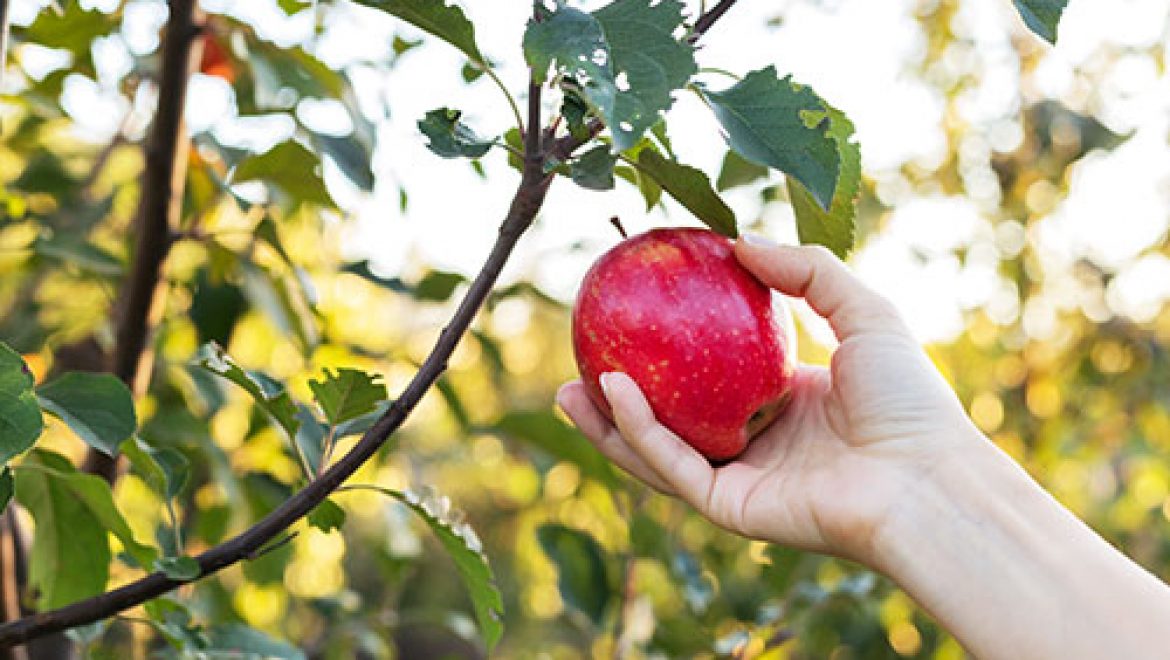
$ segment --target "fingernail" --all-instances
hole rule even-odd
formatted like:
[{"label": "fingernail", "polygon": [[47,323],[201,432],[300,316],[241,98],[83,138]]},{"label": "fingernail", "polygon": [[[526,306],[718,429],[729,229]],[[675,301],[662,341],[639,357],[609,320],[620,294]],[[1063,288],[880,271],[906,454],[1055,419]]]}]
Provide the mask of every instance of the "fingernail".
[{"label": "fingernail", "polygon": [[742,237],[745,243],[757,247],[768,248],[777,247],[777,243],[766,237],[756,234],[744,234]]},{"label": "fingernail", "polygon": [[613,374],[608,372],[600,375],[599,378],[599,383],[601,388],[607,399],[609,398],[610,394],[610,380]]},{"label": "fingernail", "polygon": [[563,411],[565,407],[563,403],[564,398],[564,394],[569,384],[570,383],[565,383],[558,389],[555,395],[555,402]]}]

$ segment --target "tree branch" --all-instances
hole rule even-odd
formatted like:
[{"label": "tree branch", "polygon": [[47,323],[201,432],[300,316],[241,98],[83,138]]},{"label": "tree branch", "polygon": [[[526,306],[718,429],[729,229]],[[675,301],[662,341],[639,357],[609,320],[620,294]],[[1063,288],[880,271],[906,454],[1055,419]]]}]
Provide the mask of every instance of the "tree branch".
[{"label": "tree branch", "polygon": [[692,35],[688,39],[691,43],[695,42],[713,26],[738,0],[722,0],[708,11],[702,14],[695,24]]},{"label": "tree branch", "polygon": [[[543,172],[543,158],[540,152],[540,131],[530,128],[527,137],[524,174],[491,252],[448,325],[444,328],[430,354],[406,388],[374,426],[366,432],[354,447],[320,476],[246,531],[210,549],[195,558],[200,567],[199,579],[250,557],[319,504],[381,448],[386,441],[404,422],[427,391],[446,369],[448,360],[486,299],[520,237],[531,225],[544,200],[552,178]],[[115,590],[51,611],[39,613],[0,626],[0,648],[6,648],[41,636],[103,619],[159,596],[185,583],[156,572]],[[529,109],[530,127],[540,127],[540,86],[530,86]]]},{"label": "tree branch", "polygon": [[[172,245],[172,230],[178,227],[186,177],[190,141],[185,137],[182,120],[189,78],[198,63],[200,24],[196,0],[168,0],[170,15],[164,36],[157,108],[146,150],[141,194],[135,220],[136,244],[129,278],[123,288],[115,334],[115,345],[110,372],[126,383],[136,397],[143,395],[148,387],[153,361],[150,337],[161,313],[163,298],[160,283],[163,265]],[[117,476],[116,460],[90,448],[82,470],[101,476],[113,484]]]},{"label": "tree branch", "polygon": [[4,82],[4,73],[7,67],[7,50],[9,34],[9,0],[0,0],[0,87],[2,87]]}]

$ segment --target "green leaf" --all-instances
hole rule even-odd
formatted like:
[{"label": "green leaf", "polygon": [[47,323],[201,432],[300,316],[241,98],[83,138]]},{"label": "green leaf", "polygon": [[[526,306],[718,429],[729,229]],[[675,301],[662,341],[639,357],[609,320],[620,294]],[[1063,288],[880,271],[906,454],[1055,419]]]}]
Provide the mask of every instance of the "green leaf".
[{"label": "green leaf", "polygon": [[736,219],[734,213],[716,192],[707,176],[700,170],[665,158],[652,149],[644,149],[639,153],[637,163],[640,171],[653,179],[670,195],[716,232],[732,238],[738,235]]},{"label": "green leaf", "polygon": [[611,487],[616,487],[618,481],[609,460],[601,454],[573,427],[566,424],[549,410],[514,410],[507,413],[493,425],[493,430],[506,436],[535,446],[553,458],[568,461],[578,466],[583,473]]},{"label": "green leaf", "polygon": [[54,235],[50,237],[38,237],[31,247],[36,254],[76,266],[84,271],[103,276],[114,277],[122,275],[125,269],[123,262],[106,250],[95,245],[78,236],[64,235]]},{"label": "green leaf", "polygon": [[337,208],[336,204],[325,186],[320,169],[321,162],[319,157],[295,140],[289,140],[272,147],[268,152],[245,159],[234,171],[232,181],[236,183],[259,180],[278,188],[297,205],[307,203],[329,208]]},{"label": "green leaf", "polygon": [[1014,3],[1026,24],[1035,33],[1054,45],[1058,37],[1058,26],[1063,13],[1067,5],[1067,0],[1014,0]]},{"label": "green leaf", "polygon": [[12,471],[9,466],[5,466],[0,472],[0,514],[4,511],[14,494],[15,485]]},{"label": "green leaf", "polygon": [[716,183],[716,189],[721,192],[737,187],[750,184],[767,176],[769,171],[767,167],[752,162],[745,159],[733,150],[729,150],[725,156]]},{"label": "green leaf", "polygon": [[122,381],[110,374],[84,373],[75,372],[66,374],[52,382],[38,388],[37,395],[43,409],[59,418],[84,441],[93,448],[110,457],[116,456],[120,445],[133,434],[137,427],[137,420],[132,393]]},{"label": "green leaf", "polygon": [[[298,404],[298,412],[296,417],[300,424],[296,432],[295,443],[307,463],[310,470],[315,475],[318,471],[324,454],[326,439],[329,432],[329,427],[321,422],[307,406]],[[335,438],[343,437],[335,433]]]},{"label": "green leaf", "polygon": [[565,125],[570,134],[579,140],[587,140],[589,136],[589,131],[586,121],[589,111],[588,104],[575,94],[565,93],[562,103],[561,113],[565,120]]},{"label": "green leaf", "polygon": [[363,485],[359,488],[384,494],[406,505],[426,522],[454,562],[471,598],[474,612],[489,650],[495,646],[503,631],[502,621],[503,601],[479,537],[469,525],[461,521],[462,515],[452,511],[449,499],[428,489],[422,493],[411,491],[399,491],[371,485]]},{"label": "green leaf", "polygon": [[14,457],[28,450],[35,442],[43,430],[43,417],[34,392],[34,377],[20,355],[0,341],[0,464],[5,464]]},{"label": "green leaf", "polygon": [[208,647],[208,640],[199,626],[192,623],[192,618],[185,605],[173,599],[162,597],[144,603],[144,609],[156,630],[174,647],[191,655],[198,656],[197,652]]},{"label": "green leaf", "polygon": [[285,13],[287,15],[291,16],[303,10],[312,6],[311,0],[277,0],[277,4]]},{"label": "green leaf", "polygon": [[720,92],[699,88],[725,130],[731,148],[749,161],[775,168],[796,178],[809,189],[823,208],[829,208],[837,185],[841,164],[837,146],[831,135],[827,115],[830,107],[808,87],[794,83],[790,76],[780,79],[773,65],[750,73],[734,86]]},{"label": "green leaf", "polygon": [[352,435],[359,435],[363,434],[371,428],[387,411],[393,402],[388,400],[379,403],[375,410],[371,412],[339,425],[334,430],[335,440]]},{"label": "green leaf", "polygon": [[604,191],[613,189],[615,184],[614,173],[614,167],[617,157],[611,153],[608,145],[602,144],[586,152],[570,164],[571,179],[580,186],[591,190]]},{"label": "green leaf", "polygon": [[335,372],[325,369],[323,380],[310,380],[308,384],[327,419],[331,425],[336,425],[372,411],[378,403],[388,397],[385,385],[379,381],[380,376],[342,367]]},{"label": "green leaf", "polygon": [[346,519],[346,515],[344,510],[330,499],[324,500],[308,514],[307,520],[310,525],[326,533],[336,530],[340,530]]},{"label": "green leaf", "polygon": [[213,627],[206,631],[207,644],[195,657],[222,658],[262,658],[270,660],[303,660],[307,657],[304,652],[283,641],[277,640],[260,631],[240,624],[233,623]]},{"label": "green leaf", "polygon": [[467,281],[466,277],[460,274],[442,271],[432,270],[425,275],[413,288],[413,296],[420,301],[431,302],[445,302],[451,298],[458,286]]},{"label": "green leaf", "polygon": [[444,107],[429,111],[418,123],[419,130],[429,138],[428,148],[436,154],[444,158],[480,158],[489,151],[493,143],[493,139],[481,138],[459,120],[462,115],[460,111]]},{"label": "green leaf", "polygon": [[38,606],[43,609],[55,608],[102,592],[106,585],[111,557],[107,533],[112,533],[120,540],[128,553],[140,566],[151,566],[158,555],[154,549],[137,542],[129,526],[115,506],[109,485],[101,478],[79,472],[61,455],[37,449],[27,457],[15,475],[16,497],[35,519],[36,526],[29,566],[29,581],[39,593]]},{"label": "green leaf", "polygon": [[861,174],[861,158],[860,147],[852,139],[855,127],[844,114],[833,108],[829,109],[830,133],[838,147],[841,163],[840,177],[830,208],[826,212],[816,201],[806,188],[798,181],[791,177],[787,178],[787,187],[796,218],[798,235],[802,244],[818,244],[827,247],[839,257],[845,259],[853,248],[855,237],[856,213],[856,201],[860,190]]},{"label": "green leaf", "polygon": [[612,133],[616,151],[623,151],[633,146],[673,103],[672,93],[684,86],[697,69],[693,46],[673,35],[683,23],[683,5],[677,0],[663,0],[655,4],[642,0],[618,0],[591,14],[563,5],[551,12],[539,5],[540,21],[530,21],[524,37],[525,56],[540,83],[544,81],[552,65],[578,85],[582,96],[602,116]]},{"label": "green leaf", "polygon": [[372,192],[375,184],[374,175],[370,166],[372,155],[372,150],[354,135],[340,137],[313,132],[311,136],[313,142],[319,151],[328,155],[346,177],[355,185],[365,192]]},{"label": "green leaf", "polygon": [[257,405],[271,416],[283,429],[290,440],[294,440],[300,423],[297,417],[297,408],[288,393],[276,382],[262,374],[246,372],[217,344],[208,344],[200,349],[201,356],[197,365],[210,372],[235,383],[249,393]]},{"label": "green leaf", "polygon": [[50,48],[66,49],[77,55],[88,55],[91,45],[97,38],[111,34],[119,24],[113,15],[105,14],[96,9],[84,10],[79,2],[65,2],[63,6],[64,11],[60,12],[52,8],[45,8],[41,10],[34,22],[23,30],[25,40]]},{"label": "green leaf", "polygon": [[607,607],[612,596],[605,561],[605,552],[591,535],[559,524],[543,524],[537,530],[537,538],[544,552],[558,569],[558,588],[565,603],[586,615],[597,626],[601,626]]},{"label": "green leaf", "polygon": [[169,578],[185,582],[197,579],[201,575],[202,570],[197,560],[188,556],[179,556],[177,557],[166,557],[158,559],[153,566],[154,569],[163,573]]},{"label": "green leaf", "polygon": [[127,456],[135,470],[155,492],[169,500],[178,496],[190,476],[190,463],[184,455],[175,449],[167,447],[159,448],[152,447],[138,437],[123,445],[122,451]]},{"label": "green leaf", "polygon": [[486,62],[476,44],[473,24],[469,21],[459,7],[447,5],[443,0],[354,0],[359,4],[378,9],[404,20],[420,29],[446,41],[458,49],[474,61],[481,63]]}]

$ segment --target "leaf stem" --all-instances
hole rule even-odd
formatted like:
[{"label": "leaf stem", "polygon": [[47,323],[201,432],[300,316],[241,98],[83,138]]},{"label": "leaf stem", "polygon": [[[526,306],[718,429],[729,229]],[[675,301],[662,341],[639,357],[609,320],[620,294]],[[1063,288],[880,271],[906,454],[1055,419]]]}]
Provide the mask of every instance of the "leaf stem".
[{"label": "leaf stem", "polygon": [[519,131],[523,134],[525,130],[525,124],[516,100],[491,66],[485,62],[478,62],[472,61],[488,76],[504,95],[510,108]]},{"label": "leaf stem", "polygon": [[172,529],[175,545],[175,556],[182,556],[184,544],[181,530],[172,499],[168,496],[165,501],[165,506]]}]

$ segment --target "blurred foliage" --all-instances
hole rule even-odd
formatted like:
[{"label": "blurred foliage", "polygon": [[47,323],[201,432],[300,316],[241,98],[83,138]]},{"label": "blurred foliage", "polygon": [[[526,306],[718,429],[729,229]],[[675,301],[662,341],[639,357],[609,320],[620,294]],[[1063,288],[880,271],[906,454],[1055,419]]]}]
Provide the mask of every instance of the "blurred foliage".
[{"label": "blurred foliage", "polygon": [[[958,644],[889,582],[851,564],[732,537],[617,473],[551,407],[556,386],[575,375],[565,305],[526,281],[495,293],[437,386],[386,449],[352,480],[397,492],[341,491],[260,557],[114,619],[70,634],[95,657],[137,657],[245,648],[269,657],[481,657],[487,648],[476,620],[501,601],[504,627],[498,657],[960,658]],[[230,88],[240,118],[283,117],[292,127],[290,137],[258,154],[209,132],[193,137],[180,240],[166,264],[166,307],[149,394],[135,403],[139,432],[122,446],[133,467],[109,495],[73,471],[87,448],[83,438],[118,433],[116,426],[47,416],[39,448],[15,465],[18,502],[39,542],[74,554],[80,538],[114,586],[139,575],[157,544],[160,568],[182,574],[184,559],[238,532],[285,500],[329,451],[339,456],[368,424],[373,398],[342,386],[382,388],[361,372],[381,374],[391,396],[410,378],[465,285],[464,277],[419,264],[395,276],[340,259],[337,235],[348,226],[334,193],[338,185],[371,191],[377,117],[358,103],[351,71],[330,69],[306,46],[277,45],[232,15],[212,14],[202,70]],[[931,352],[983,430],[1113,543],[1165,579],[1170,569],[1170,308],[1135,321],[1110,309],[1108,293],[1116,271],[1084,259],[1053,272],[1038,254],[1031,229],[1063,198],[1078,160],[1125,141],[1095,117],[1094,98],[1046,99],[1027,84],[1042,45],[1022,36],[1012,43],[1021,71],[1017,143],[1003,150],[989,147],[987,127],[965,124],[953,110],[963,93],[982,81],[973,41],[954,30],[959,0],[923,0],[917,17],[927,44],[916,72],[946,100],[948,152],[939,163],[904,165],[897,181],[906,191],[970,196],[994,228],[991,237],[953,251],[959,262],[990,258],[1008,290],[1006,303],[968,311],[965,332]],[[113,302],[131,256],[130,230],[142,167],[141,148],[158,53],[125,51],[132,64],[114,79],[100,77],[95,45],[118,33],[133,2],[107,13],[69,1],[17,29],[0,145],[0,340],[17,351],[39,387],[71,371],[101,371],[111,349]],[[108,144],[78,136],[63,98],[68,81],[99,81],[133,108]],[[348,135],[322,134],[303,122],[299,103],[331,98],[351,121]],[[863,242],[880,235],[891,210],[872,181],[865,180],[859,224]],[[53,501],[68,503],[90,522],[54,540],[38,515]],[[718,188],[750,184],[765,173],[729,156]],[[1122,53],[1104,52],[1096,68],[1078,73],[1095,90]],[[363,63],[383,72],[420,43],[398,37],[388,61]],[[284,12],[333,12],[333,5],[280,0]],[[28,407],[36,392],[20,375],[4,381]],[[48,71],[29,65],[48,48],[62,62]],[[806,358],[824,359],[825,349],[802,335]],[[420,483],[451,498],[407,496]],[[102,518],[113,520],[117,538],[103,546]],[[769,185],[760,204],[786,199],[783,189]],[[1052,317],[1048,332],[1028,325],[1037,313]],[[1075,277],[1072,299],[1054,278]],[[78,594],[39,593],[52,604]],[[1164,66],[1160,49],[1138,54]],[[11,492],[11,472],[4,472],[0,490]],[[1164,238],[1150,253],[1170,254]],[[662,191],[649,181],[647,202]],[[87,580],[106,579],[96,565]],[[486,576],[475,561],[490,557]]]}]

